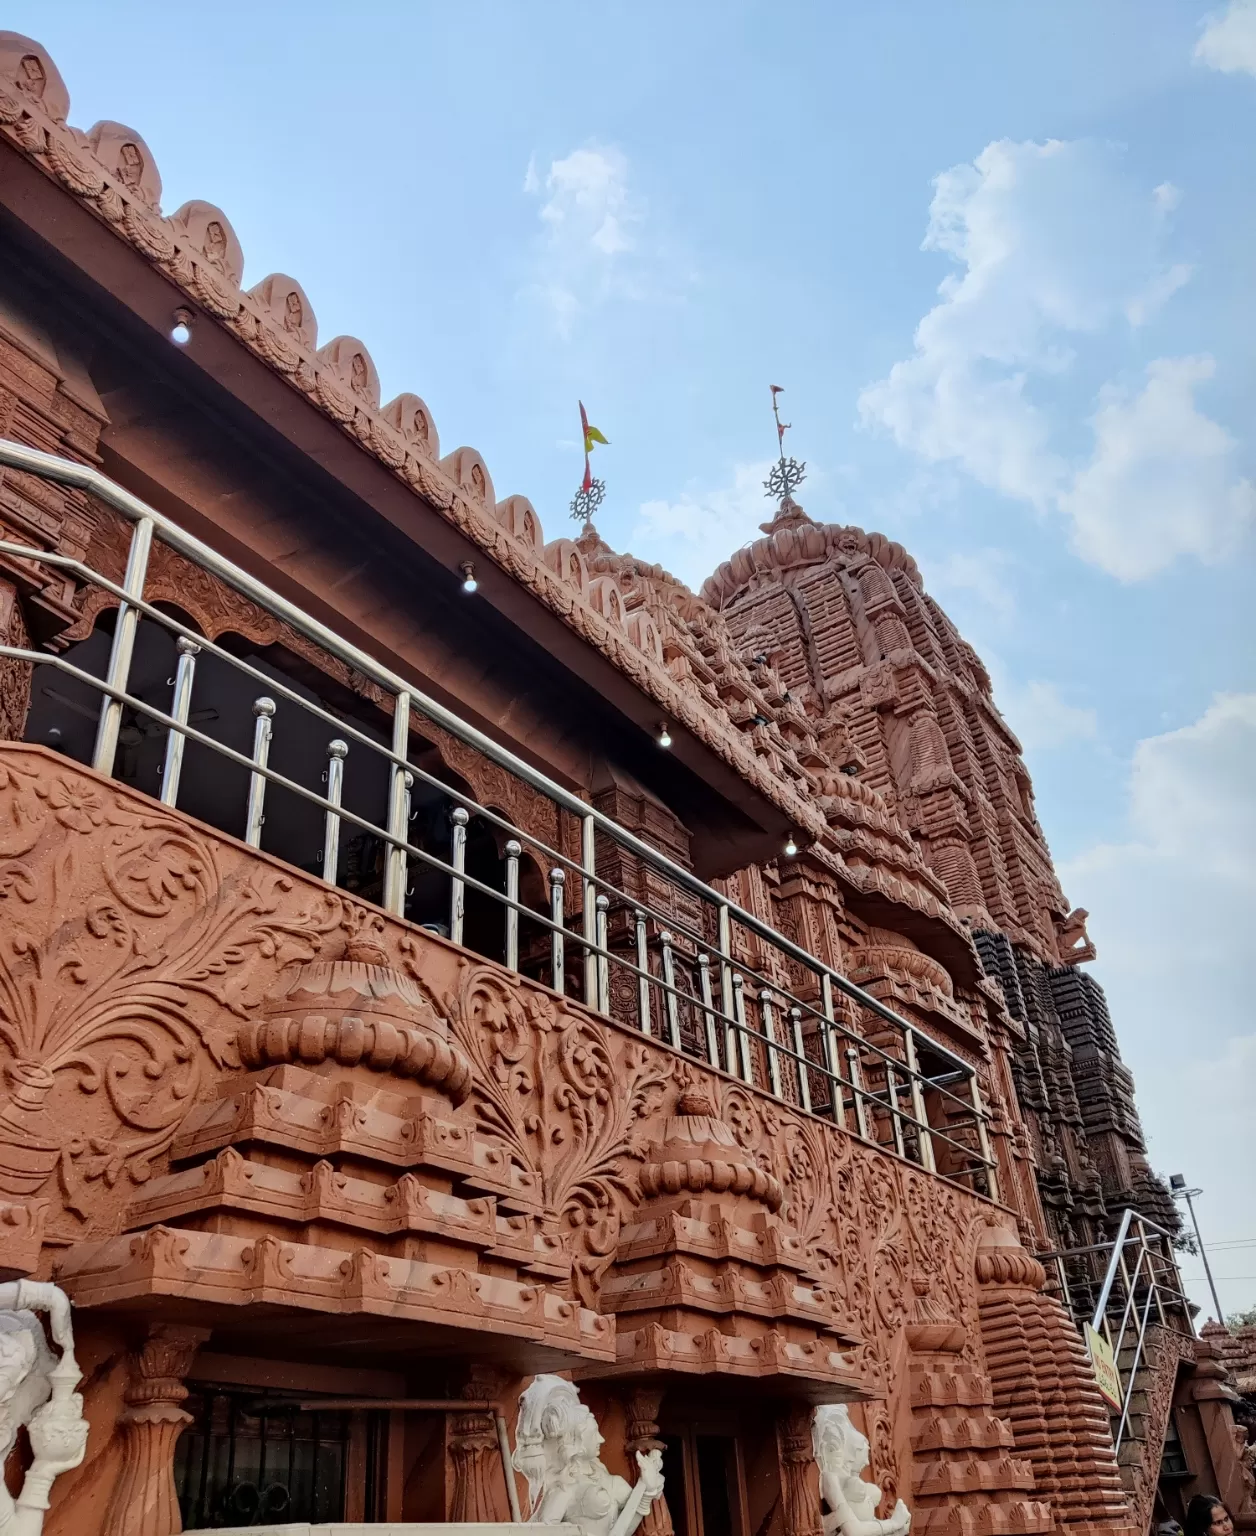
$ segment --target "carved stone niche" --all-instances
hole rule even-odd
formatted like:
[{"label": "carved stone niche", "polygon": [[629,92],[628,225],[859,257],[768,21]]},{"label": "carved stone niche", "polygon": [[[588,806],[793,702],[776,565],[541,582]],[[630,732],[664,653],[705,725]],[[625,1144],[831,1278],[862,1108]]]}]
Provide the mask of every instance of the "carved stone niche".
[{"label": "carved stone niche", "polygon": [[326,1070],[359,1066],[413,1080],[439,1093],[457,1106],[470,1092],[472,1069],[468,1058],[449,1037],[449,1026],[416,980],[393,968],[383,947],[366,936],[352,937],[339,960],[318,958],[290,967],[263,1004],[261,1018],[241,1026],[236,1039],[243,1066],[253,1069],[295,1063]]},{"label": "carved stone niche", "polygon": [[844,1348],[858,1341],[836,1295],[816,1278],[805,1243],[780,1215],[784,1195],[779,1181],[742,1148],[729,1124],[719,1114],[710,1088],[685,1088],[640,1167],[641,1207],[622,1228],[615,1266],[602,1287],[602,1310],[617,1313],[618,1373],[653,1371],[747,1375],[863,1396],[862,1372]]}]

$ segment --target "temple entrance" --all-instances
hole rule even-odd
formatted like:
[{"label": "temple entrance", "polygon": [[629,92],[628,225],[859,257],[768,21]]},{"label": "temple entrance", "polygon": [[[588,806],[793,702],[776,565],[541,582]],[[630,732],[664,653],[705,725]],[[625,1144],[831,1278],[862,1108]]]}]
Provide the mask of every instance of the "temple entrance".
[{"label": "temple entrance", "polygon": [[388,1416],[381,1412],[318,1411],[316,1403],[301,1408],[277,1394],[245,1389],[206,1387],[193,1391],[184,1406],[194,1419],[180,1437],[176,1451],[175,1480],[184,1529],[198,1529],[343,1520],[352,1509],[356,1519],[382,1519],[384,1453]]},{"label": "temple entrance", "polygon": [[676,1536],[747,1536],[745,1475],[737,1437],[729,1433],[710,1433],[690,1427],[677,1434],[665,1434],[663,1462],[668,1508]]}]

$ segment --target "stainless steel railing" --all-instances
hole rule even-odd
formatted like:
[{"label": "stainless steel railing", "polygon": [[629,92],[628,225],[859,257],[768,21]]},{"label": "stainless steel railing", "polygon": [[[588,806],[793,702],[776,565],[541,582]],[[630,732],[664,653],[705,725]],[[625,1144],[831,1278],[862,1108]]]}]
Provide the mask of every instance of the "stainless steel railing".
[{"label": "stainless steel railing", "polygon": [[1145,1359],[1148,1328],[1153,1322],[1193,1338],[1191,1303],[1183,1290],[1173,1248],[1173,1234],[1129,1207],[1123,1213],[1115,1238],[1108,1242],[1039,1255],[1058,1290],[1061,1299],[1080,1327],[1085,1322],[1111,1347],[1121,1388],[1121,1405],[1115,1412],[1114,1447],[1118,1452],[1129,1431],[1132,1401],[1138,1388],[1137,1377]]},{"label": "stainless steel railing", "polygon": [[[12,541],[0,541],[0,553],[34,567],[50,567],[118,601],[105,675],[97,676],[66,655],[4,644],[0,655],[55,671],[100,696],[91,766],[112,776],[127,715],[166,733],[159,799],[177,808],[190,743],[247,772],[247,802],[238,832],[250,846],[261,847],[269,795],[279,790],[316,808],[322,818],[321,875],[337,885],[345,827],[378,840],[385,854],[378,905],[405,917],[412,873],[430,870],[448,882],[447,937],[463,945],[469,892],[502,909],[502,961],[520,971],[521,921],[549,940],[527,958],[529,973],[561,994],[569,990],[569,951],[580,957],[578,987],[587,1006],[635,1027],[891,1152],[998,1200],[998,1177],[977,1075],[967,1063],[910,1021],[590,805],[554,782],[97,471],[0,439],[0,463],[87,491],[132,522],[126,567],[120,584],[76,559]],[[154,539],[235,590],[380,690],[393,704],[388,745],[275,675],[203,636],[144,598]],[[428,719],[545,797],[580,828],[578,859],[414,762],[412,727]],[[198,669],[210,657],[248,685],[254,722],[251,750],[245,753],[192,721]],[[316,789],[271,765],[282,711],[295,710],[326,731],[325,766]],[[165,631],[177,656],[168,710],[128,690],[141,624]],[[364,752],[387,773],[383,817],[368,816],[344,803],[346,782]],[[450,801],[448,858],[411,834],[415,788]],[[476,877],[467,867],[468,826],[473,819],[491,830],[502,849],[502,887]],[[617,850],[654,874],[666,897],[632,896],[598,874]],[[548,899],[531,906],[520,898],[520,864],[525,854],[548,871]],[[627,983],[613,998],[612,977]]]}]

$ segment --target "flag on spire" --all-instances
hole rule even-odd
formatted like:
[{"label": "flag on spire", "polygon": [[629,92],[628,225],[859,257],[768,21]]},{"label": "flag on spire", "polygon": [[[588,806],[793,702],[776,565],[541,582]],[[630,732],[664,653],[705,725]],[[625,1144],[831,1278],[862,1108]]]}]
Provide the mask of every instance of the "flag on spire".
[{"label": "flag on spire", "polygon": [[571,504],[572,519],[589,526],[594,512],[605,497],[605,483],[593,477],[591,471],[590,456],[596,444],[609,445],[608,440],[598,428],[590,423],[583,403],[578,401],[581,423],[584,453],[584,472],[580,487]]},{"label": "flag on spire", "polygon": [[586,491],[592,486],[592,480],[590,462],[590,455],[595,444],[609,445],[608,441],[598,428],[590,424],[583,403],[579,402],[585,460],[585,468],[582,489]]}]

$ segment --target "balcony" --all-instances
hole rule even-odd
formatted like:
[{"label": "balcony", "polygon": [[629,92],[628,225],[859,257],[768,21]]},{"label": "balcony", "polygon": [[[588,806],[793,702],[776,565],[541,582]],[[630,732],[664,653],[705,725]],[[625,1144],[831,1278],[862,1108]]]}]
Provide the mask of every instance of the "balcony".
[{"label": "balcony", "polygon": [[[66,1198],[44,1236],[67,1251],[58,1271],[80,1304],[143,1312],[230,1311],[249,1349],[261,1344],[238,1308],[319,1310],[375,1319],[357,1345],[385,1350],[392,1318],[424,1321],[442,1339],[473,1329],[512,1339],[530,1366],[780,1375],[841,1396],[862,1391],[854,1350],[873,1328],[869,1287],[834,1286],[843,1263],[822,1233],[854,1197],[854,1171],[870,1157],[939,1181],[935,1197],[886,1168],[861,1175],[889,1204],[999,1195],[987,1117],[973,1069],[945,1046],[602,812],[501,747],[93,470],[3,442],[0,462],[86,490],[126,519],[122,578],[11,539],[0,558],[32,586],[69,593],[77,623],[48,646],[6,644],[0,655],[32,672],[27,742],[0,749],[8,793],[5,888],[28,927],[6,975],[12,1099],[0,1118],[0,1190],[34,1195],[55,1173]],[[262,654],[194,630],[174,602],[144,596],[156,567],[228,596],[274,643]],[[749,1333],[661,1325],[728,1310],[729,1300],[669,1252],[744,1266],[736,1304],[758,1319]],[[715,1244],[684,1201],[708,1190],[694,1167],[742,1212]],[[369,1091],[336,1067],[377,1073],[384,1086]],[[671,1114],[661,1115],[667,1084],[680,1088]],[[100,1193],[128,1189],[105,1216]],[[473,1120],[457,1113],[475,1085]]]},{"label": "balcony", "polygon": [[[128,521],[130,532],[121,582],[72,558],[13,541],[0,542],[0,555],[42,586],[76,593],[77,642],[59,652],[0,645],[0,655],[34,667],[27,741],[42,743],[387,911],[552,989],[902,1158],[997,1199],[997,1175],[976,1075],[958,1055],[600,811],[544,776],[92,469],[0,441],[0,464],[88,491]],[[239,655],[183,623],[173,604],[144,601],[145,580],[159,550],[172,553],[189,579],[234,593],[269,619],[286,664]],[[501,804],[528,808],[514,821],[446,767],[449,760],[478,764]],[[375,706],[368,712],[328,706],[328,698],[352,690]],[[113,610],[112,634],[93,620]]]}]

